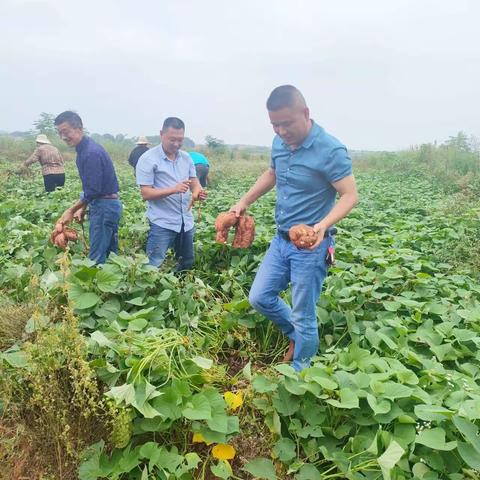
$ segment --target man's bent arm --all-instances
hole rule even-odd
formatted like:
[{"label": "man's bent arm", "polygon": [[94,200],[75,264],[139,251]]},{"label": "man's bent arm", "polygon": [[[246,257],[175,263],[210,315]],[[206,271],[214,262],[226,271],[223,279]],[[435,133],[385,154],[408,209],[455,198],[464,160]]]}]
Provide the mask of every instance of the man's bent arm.
[{"label": "man's bent arm", "polygon": [[175,193],[177,193],[174,187],[164,188],[155,188],[151,186],[141,185],[140,188],[142,197],[144,201],[153,200],[157,200],[166,197]]},{"label": "man's bent arm", "polygon": [[243,213],[246,209],[260,197],[269,191],[275,186],[276,182],[276,175],[274,169],[270,168],[260,176],[255,183],[250,189],[230,211],[234,211],[238,216]]},{"label": "man's bent arm", "polygon": [[336,191],[339,193],[340,197],[331,211],[322,219],[318,223],[314,225],[314,229],[318,231],[327,229],[345,217],[354,207],[358,202],[358,194],[355,179],[353,175],[350,175],[332,184]]}]

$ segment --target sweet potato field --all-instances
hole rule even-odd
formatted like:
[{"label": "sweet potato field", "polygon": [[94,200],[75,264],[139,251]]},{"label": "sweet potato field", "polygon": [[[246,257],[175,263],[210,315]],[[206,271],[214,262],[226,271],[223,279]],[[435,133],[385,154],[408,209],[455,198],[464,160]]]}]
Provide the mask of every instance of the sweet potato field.
[{"label": "sweet potato field", "polygon": [[117,160],[124,213],[120,229],[120,253],[98,268],[85,258],[83,241],[71,242],[65,253],[48,241],[56,219],[81,191],[74,165],[68,167],[66,188],[46,196],[39,176],[14,175],[2,164],[0,191],[0,438],[0,479],[111,479],[146,480],[231,479],[304,480],[349,479],[422,480],[480,478],[480,285],[476,271],[462,263],[460,244],[478,234],[480,215],[479,202],[465,202],[461,207],[426,175],[365,170],[358,174],[360,205],[338,226],[336,261],[329,274],[317,309],[322,348],[312,367],[298,374],[288,365],[280,362],[288,343],[266,319],[251,309],[247,297],[255,272],[275,231],[273,216],[275,194],[271,191],[248,211],[255,218],[256,236],[250,249],[238,249],[215,242],[214,218],[234,204],[256,177],[249,171],[237,172],[233,160],[219,159],[214,165],[208,200],[196,209],[196,260],[193,272],[172,274],[173,258],[159,270],[148,266],[144,252],[147,225],[142,201],[129,166]]}]

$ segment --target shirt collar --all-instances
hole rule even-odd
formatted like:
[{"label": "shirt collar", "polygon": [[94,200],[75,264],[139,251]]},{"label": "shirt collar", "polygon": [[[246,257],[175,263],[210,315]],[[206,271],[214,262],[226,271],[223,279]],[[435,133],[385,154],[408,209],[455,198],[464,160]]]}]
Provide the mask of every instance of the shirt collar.
[{"label": "shirt collar", "polygon": [[77,153],[79,153],[84,149],[88,142],[88,137],[84,135],[81,141],[77,144],[75,148]]},{"label": "shirt collar", "polygon": [[[160,144],[160,150],[162,158],[167,161],[172,162],[167,156],[163,148],[163,146],[164,145]],[[180,156],[180,151],[177,152],[177,153],[174,161],[178,160]]]}]

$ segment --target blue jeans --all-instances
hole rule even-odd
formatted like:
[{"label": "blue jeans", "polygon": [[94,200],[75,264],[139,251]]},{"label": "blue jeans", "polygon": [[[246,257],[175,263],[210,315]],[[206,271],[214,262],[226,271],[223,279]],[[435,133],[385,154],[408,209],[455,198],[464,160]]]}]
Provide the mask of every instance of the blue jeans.
[{"label": "blue jeans", "polygon": [[118,253],[118,227],[122,212],[122,205],[119,199],[94,199],[89,204],[89,216],[90,224],[89,228],[90,246],[89,258],[99,264],[104,264],[110,252]]},{"label": "blue jeans", "polygon": [[[315,250],[298,249],[294,244],[276,234],[260,266],[250,291],[249,300],[253,307],[276,324],[286,336],[295,342],[294,356],[292,365],[297,372],[309,366],[312,358],[318,351],[319,343],[319,337],[316,313],[316,304],[320,294],[324,280],[327,274],[326,256],[329,243],[334,240],[330,237],[325,238]],[[279,297],[279,293],[287,288],[291,282],[292,300],[292,307]]]},{"label": "blue jeans", "polygon": [[174,247],[175,257],[177,261],[176,271],[189,270],[193,266],[194,260],[194,250],[193,243],[195,227],[185,232],[183,223],[180,233],[172,230],[164,228],[150,222],[150,229],[147,240],[146,251],[150,264],[157,267],[162,264],[170,247]]}]

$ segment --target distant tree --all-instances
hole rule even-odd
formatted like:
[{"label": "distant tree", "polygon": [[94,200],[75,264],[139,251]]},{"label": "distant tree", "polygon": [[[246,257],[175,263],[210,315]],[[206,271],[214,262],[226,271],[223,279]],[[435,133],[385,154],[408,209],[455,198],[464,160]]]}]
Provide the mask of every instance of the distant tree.
[{"label": "distant tree", "polygon": [[470,140],[466,134],[462,130],[455,136],[450,136],[448,140],[445,141],[444,146],[451,147],[459,151],[470,153],[472,150],[472,146]]},{"label": "distant tree", "polygon": [[208,134],[205,138],[206,146],[207,144],[208,148],[215,149],[221,149],[225,148],[225,144],[223,140],[214,137]]},{"label": "distant tree", "polygon": [[102,135],[103,139],[108,140],[114,142],[115,140],[115,136],[111,134],[107,133],[106,133]]},{"label": "distant tree", "polygon": [[37,120],[33,122],[36,132],[48,135],[55,135],[56,131],[54,123],[55,115],[50,113],[42,112]]}]

